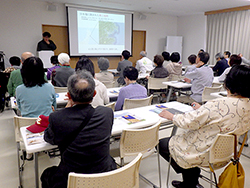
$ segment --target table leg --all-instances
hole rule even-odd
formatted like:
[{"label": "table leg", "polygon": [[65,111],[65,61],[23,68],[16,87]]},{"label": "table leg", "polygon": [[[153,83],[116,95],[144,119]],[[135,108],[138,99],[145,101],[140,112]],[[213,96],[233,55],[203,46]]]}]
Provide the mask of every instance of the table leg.
[{"label": "table leg", "polygon": [[35,175],[35,187],[38,188],[39,188],[39,179],[38,164],[38,152],[34,153],[34,161]]},{"label": "table leg", "polygon": [[173,91],[173,87],[170,86],[169,89],[168,95],[166,101],[167,102],[169,102],[171,95]]}]

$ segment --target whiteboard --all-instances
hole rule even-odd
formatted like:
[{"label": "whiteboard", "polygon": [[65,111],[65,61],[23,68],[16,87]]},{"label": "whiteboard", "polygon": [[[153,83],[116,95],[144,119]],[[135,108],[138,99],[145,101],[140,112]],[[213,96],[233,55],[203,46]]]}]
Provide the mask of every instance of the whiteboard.
[{"label": "whiteboard", "polygon": [[173,52],[179,52],[181,58],[182,60],[182,45],[183,37],[181,36],[167,36],[166,39],[166,45],[164,50],[170,53],[171,54]]}]

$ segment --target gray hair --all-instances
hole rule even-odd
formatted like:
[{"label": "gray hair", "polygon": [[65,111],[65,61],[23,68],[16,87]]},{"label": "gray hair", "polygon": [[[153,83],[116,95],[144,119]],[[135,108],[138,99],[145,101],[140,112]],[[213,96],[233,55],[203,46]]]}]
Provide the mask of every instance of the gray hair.
[{"label": "gray hair", "polygon": [[80,71],[78,71],[74,74],[69,77],[67,84],[68,90],[71,97],[74,102],[91,102],[93,98],[95,89],[95,82],[92,76],[88,71],[84,70]]},{"label": "gray hair", "polygon": [[224,57],[224,55],[220,52],[215,55],[216,60],[218,58],[223,59]]},{"label": "gray hair", "polygon": [[69,63],[70,59],[69,55],[66,53],[60,53],[58,56],[58,62],[62,64],[62,65],[66,63]]},{"label": "gray hair", "polygon": [[145,51],[141,51],[140,54],[142,57],[146,57],[147,56],[147,52]]},{"label": "gray hair", "polygon": [[102,57],[98,59],[98,66],[100,70],[104,71],[108,69],[109,67],[109,60],[106,58]]}]

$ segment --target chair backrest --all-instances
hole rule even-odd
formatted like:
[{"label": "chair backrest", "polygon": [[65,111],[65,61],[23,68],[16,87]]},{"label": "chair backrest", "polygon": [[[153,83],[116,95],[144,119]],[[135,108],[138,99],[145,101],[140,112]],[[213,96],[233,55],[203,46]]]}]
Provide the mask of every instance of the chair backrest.
[{"label": "chair backrest", "polygon": [[68,92],[68,91],[67,87],[60,87],[54,86],[55,92],[55,93],[59,93]]},{"label": "chair backrest", "polygon": [[228,162],[232,159],[234,151],[234,135],[224,134],[218,134],[209,151],[209,162],[215,164],[217,163]]},{"label": "chair backrest", "polygon": [[137,157],[132,161],[128,164],[118,169],[108,172],[93,174],[83,174],[69,173],[68,184],[68,188],[91,188],[95,187],[108,188],[139,188],[139,168],[142,156],[140,152]]},{"label": "chair backrest", "polygon": [[123,106],[123,110],[128,109],[130,109],[140,107],[152,105],[151,104],[153,97],[153,95],[150,95],[150,96],[146,98],[136,99],[131,99],[125,98]]},{"label": "chair backrest", "polygon": [[205,102],[215,98],[216,97],[211,96],[210,94],[212,93],[221,91],[222,85],[218,87],[205,87],[202,94],[202,102]]},{"label": "chair backrest", "polygon": [[115,83],[115,81],[107,81],[109,82],[105,81],[102,81],[102,82],[106,87],[107,88],[113,88]]},{"label": "chair backrest", "polygon": [[111,108],[114,112],[115,108],[115,103],[117,102],[112,102],[107,104],[106,103],[105,107],[108,107]]},{"label": "chair backrest", "polygon": [[164,78],[155,78],[149,77],[148,80],[148,90],[152,89],[156,90],[165,89],[169,87],[161,82],[165,82],[169,81],[169,78],[168,77]]},{"label": "chair backrest", "polygon": [[22,139],[21,137],[20,128],[26,126],[34,124],[36,122],[37,118],[30,118],[24,117],[14,116],[15,132],[15,136],[16,142],[20,142]]},{"label": "chair backrest", "polygon": [[123,158],[126,156],[138,155],[136,154],[141,153],[143,154],[149,152],[149,151],[154,149],[155,147],[159,142],[159,128],[161,123],[160,119],[157,123],[149,127],[141,129],[124,129],[121,136],[120,143],[120,157]]}]

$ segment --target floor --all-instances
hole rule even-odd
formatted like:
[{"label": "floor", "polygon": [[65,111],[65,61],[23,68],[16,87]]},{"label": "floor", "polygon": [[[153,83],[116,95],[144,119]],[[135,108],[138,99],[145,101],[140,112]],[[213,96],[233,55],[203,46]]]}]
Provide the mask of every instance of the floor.
[{"label": "floor", "polygon": [[[13,111],[6,109],[4,112],[0,113],[0,143],[2,143],[0,147],[0,188],[17,188],[19,184],[18,176],[17,159],[16,145],[14,135],[14,131],[13,116],[15,115]],[[152,157],[147,158],[141,162],[140,173],[149,179],[153,182],[158,185],[157,160],[156,154],[151,156]],[[27,161],[24,167],[22,182],[23,180],[23,188],[35,188],[34,173],[34,161]],[[39,153],[39,166],[40,174],[46,168],[50,166],[58,164],[59,160],[58,158],[50,158],[44,153]],[[161,163],[162,187],[165,188],[166,186],[166,176],[168,167],[168,163],[161,158]],[[241,156],[241,164],[243,165],[245,172],[245,177],[249,177],[250,177],[250,159],[244,156]],[[181,180],[181,176],[171,170],[170,177],[170,181],[175,180]],[[148,188],[153,187],[140,179],[140,188]],[[160,131],[160,137],[164,137],[169,136],[171,130]],[[206,188],[210,188],[209,184],[200,179],[200,183]],[[244,149],[243,153],[250,155],[250,147]],[[246,178],[245,187],[250,187],[250,181]],[[216,171],[217,175],[221,174],[221,170]]]}]

